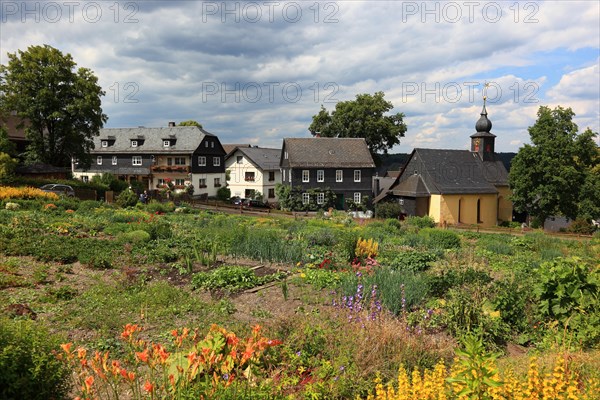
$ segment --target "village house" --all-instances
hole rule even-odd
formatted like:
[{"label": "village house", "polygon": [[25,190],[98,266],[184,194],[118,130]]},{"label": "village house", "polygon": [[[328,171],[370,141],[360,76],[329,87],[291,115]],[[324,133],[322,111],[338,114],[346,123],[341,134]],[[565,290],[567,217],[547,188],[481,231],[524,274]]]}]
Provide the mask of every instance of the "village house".
[{"label": "village house", "polygon": [[86,171],[79,167],[77,160],[73,161],[72,171],[75,178],[88,181],[92,176],[110,172],[120,179],[128,182],[141,181],[148,190],[163,189],[170,183],[174,185],[176,190],[184,190],[191,184],[194,188],[193,195],[216,196],[218,189],[226,185],[224,159],[226,154],[217,136],[195,126],[175,126],[175,122],[170,122],[168,127],[154,128],[121,128],[101,129],[99,135],[93,139],[95,147],[91,152],[92,164]]},{"label": "village house", "polygon": [[276,202],[277,200],[275,189],[276,184],[281,183],[281,174],[279,166],[281,150],[272,148],[248,147],[242,146],[234,149],[225,157],[225,167],[228,174],[228,186],[231,191],[231,196],[235,196],[243,198],[255,198],[258,194],[262,195],[263,202]]},{"label": "village house", "polygon": [[331,190],[336,196],[336,209],[345,209],[348,200],[358,205],[372,196],[372,179],[375,169],[375,165],[364,138],[287,138],[283,140],[280,163],[282,183],[300,191],[303,203],[311,202],[309,190],[316,191],[316,204],[323,204],[325,197],[325,190]]}]

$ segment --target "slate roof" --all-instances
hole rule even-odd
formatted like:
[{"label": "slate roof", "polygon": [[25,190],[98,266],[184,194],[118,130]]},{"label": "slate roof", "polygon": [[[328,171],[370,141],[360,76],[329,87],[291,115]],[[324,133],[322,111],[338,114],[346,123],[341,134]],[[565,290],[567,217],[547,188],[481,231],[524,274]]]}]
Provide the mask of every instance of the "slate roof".
[{"label": "slate roof", "polygon": [[[416,147],[411,155],[409,161],[398,179],[398,183],[405,181],[408,175],[414,175],[413,171],[406,170],[407,168],[416,169],[425,187],[430,194],[445,194],[498,193],[496,186],[508,185],[508,174],[501,161],[482,161],[476,153],[466,150],[424,149]],[[405,191],[409,186],[403,186],[398,188]],[[394,192],[399,184],[394,186],[390,189]]]},{"label": "slate roof", "polygon": [[248,148],[252,146],[249,144],[222,144],[223,147],[226,153],[227,154],[228,154],[234,151],[238,148],[244,147]]},{"label": "slate roof", "polygon": [[[118,153],[137,154],[146,154],[150,153],[155,154],[189,154],[195,151],[206,136],[216,136],[198,127],[194,126],[178,126],[174,127],[144,128],[146,127],[135,128],[111,128],[101,129],[98,136],[94,137],[94,141],[95,149],[90,152],[96,156],[105,153],[114,154]],[[144,140],[144,144],[137,147],[131,147],[131,139],[136,140]],[[163,139],[174,139],[175,143],[168,147],[163,146]],[[114,144],[107,147],[102,147],[100,143],[104,140],[114,140]]]},{"label": "slate roof", "polygon": [[365,140],[361,138],[286,138],[283,145],[288,154],[289,167],[324,168],[374,168],[375,166]]},{"label": "slate roof", "polygon": [[[279,170],[281,151],[281,149],[253,147],[240,147],[236,149],[247,157],[255,166],[264,171],[273,170]],[[237,152],[235,151],[229,153],[226,159],[230,158]]]}]

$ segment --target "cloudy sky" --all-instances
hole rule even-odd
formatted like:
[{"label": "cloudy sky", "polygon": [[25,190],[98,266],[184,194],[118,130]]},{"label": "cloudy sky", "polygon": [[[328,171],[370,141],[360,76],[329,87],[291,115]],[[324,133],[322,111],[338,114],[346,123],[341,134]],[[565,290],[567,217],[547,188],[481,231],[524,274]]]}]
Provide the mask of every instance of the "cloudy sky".
[{"label": "cloudy sky", "polygon": [[0,1],[0,63],[7,63],[7,54],[45,43],[72,55],[78,65],[93,70],[106,93],[102,106],[109,119],[105,127],[166,126],[169,121],[196,120],[226,143],[247,143],[278,148],[283,137],[309,137],[308,126],[322,105],[333,110],[337,101],[354,99],[356,94],[383,91],[396,111],[406,114],[407,136],[391,152],[410,152],[413,147],[466,149],[481,108],[484,83],[488,82],[488,110],[498,151],[515,151],[528,140],[527,128],[534,123],[539,105],[572,107],[581,131],[587,127],[600,132],[600,1],[429,1],[255,1],[202,2],[198,1]]}]

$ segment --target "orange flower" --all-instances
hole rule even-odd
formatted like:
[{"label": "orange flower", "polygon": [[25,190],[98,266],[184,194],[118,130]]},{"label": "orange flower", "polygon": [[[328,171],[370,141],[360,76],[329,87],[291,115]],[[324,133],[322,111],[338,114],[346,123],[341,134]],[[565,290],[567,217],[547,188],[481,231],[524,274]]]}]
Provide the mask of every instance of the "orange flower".
[{"label": "orange flower", "polygon": [[87,352],[85,348],[79,347],[77,350],[77,354],[79,359],[83,359],[87,357],[86,356]]},{"label": "orange flower", "polygon": [[61,344],[61,347],[65,353],[70,354],[72,345],[72,343],[63,343],[65,344]]},{"label": "orange flower", "polygon": [[153,393],[155,389],[154,385],[149,381],[147,380],[144,385],[144,390],[149,393]]},{"label": "orange flower", "polygon": [[148,348],[147,348],[142,352],[137,352],[135,353],[138,359],[143,362],[148,362]]},{"label": "orange flower", "polygon": [[93,376],[89,376],[84,380],[85,386],[87,391],[90,391],[92,386],[94,382],[94,378]]}]

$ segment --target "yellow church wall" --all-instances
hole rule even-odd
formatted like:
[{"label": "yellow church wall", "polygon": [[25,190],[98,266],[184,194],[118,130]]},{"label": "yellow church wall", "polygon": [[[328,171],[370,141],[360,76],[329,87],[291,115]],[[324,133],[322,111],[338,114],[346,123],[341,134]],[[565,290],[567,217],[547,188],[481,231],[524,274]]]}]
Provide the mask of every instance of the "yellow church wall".
[{"label": "yellow church wall", "polygon": [[439,195],[431,195],[429,202],[429,216],[434,219],[436,223],[440,223],[441,222],[440,217],[441,197],[443,196]]},{"label": "yellow church wall", "polygon": [[509,199],[512,193],[512,192],[508,186],[501,186],[496,188],[499,192],[498,197],[498,221],[512,221],[512,217],[513,207],[512,203]]},{"label": "yellow church wall", "polygon": [[[438,223],[457,224],[478,224],[481,226],[495,226],[497,223],[497,215],[498,203],[496,194],[463,194],[461,195],[432,195],[431,198],[429,215]],[[477,205],[478,199],[480,204],[479,222],[477,219]]]}]

